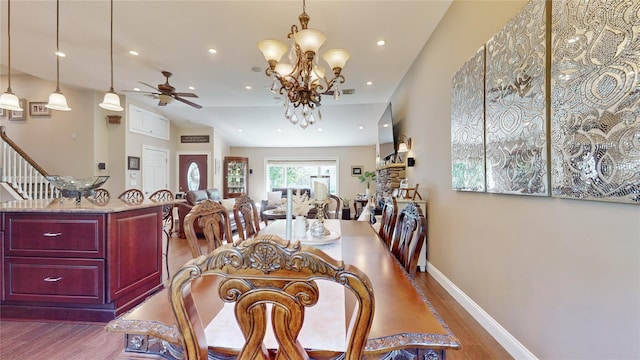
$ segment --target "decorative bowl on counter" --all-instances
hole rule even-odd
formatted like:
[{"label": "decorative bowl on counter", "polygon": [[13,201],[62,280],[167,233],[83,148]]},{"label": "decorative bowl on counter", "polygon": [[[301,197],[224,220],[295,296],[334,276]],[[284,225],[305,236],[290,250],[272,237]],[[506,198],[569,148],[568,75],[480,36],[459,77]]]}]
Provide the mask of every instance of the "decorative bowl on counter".
[{"label": "decorative bowl on counter", "polygon": [[97,176],[81,179],[76,179],[71,177],[52,175],[45,178],[55,187],[60,190],[62,197],[74,197],[79,205],[82,197],[92,195],[95,189],[104,184],[109,178],[109,176]]}]

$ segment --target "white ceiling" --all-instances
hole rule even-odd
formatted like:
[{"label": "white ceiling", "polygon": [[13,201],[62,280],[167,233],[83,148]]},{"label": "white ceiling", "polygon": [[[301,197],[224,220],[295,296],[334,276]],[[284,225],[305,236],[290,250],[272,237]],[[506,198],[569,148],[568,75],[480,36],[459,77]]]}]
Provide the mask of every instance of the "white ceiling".
[{"label": "white ceiling", "polygon": [[[264,73],[266,62],[255,44],[262,39],[272,38],[287,42],[286,36],[302,11],[302,1],[268,1],[114,0],[114,86],[117,92],[156,110],[183,127],[211,126],[228,140],[230,146],[292,147],[311,146],[373,145],[377,138],[377,123],[396,88],[448,8],[452,0],[377,1],[349,0],[338,1],[309,0],[305,8],[311,19],[308,26],[323,31],[328,37],[320,52],[336,47],[347,49],[352,55],[343,72],[346,80],[341,89],[355,89],[355,95],[343,95],[336,102],[330,95],[322,98],[322,121],[304,130],[284,119],[284,107],[267,89],[272,82]],[[67,57],[60,59],[60,80],[62,87],[73,86],[105,92],[109,87],[109,0],[61,0],[59,43]],[[56,2],[52,0],[12,0],[11,6],[12,73],[20,72],[55,81]],[[205,107],[198,110],[176,101],[165,107],[157,107],[157,101],[148,96],[121,92],[136,87],[147,90],[138,80],[154,85],[165,82],[160,70],[173,72],[170,82],[178,92],[195,92],[200,98],[189,99]],[[1,64],[7,66],[7,0],[1,0]],[[381,38],[387,42],[382,48],[375,44]],[[137,50],[140,55],[136,57],[129,54],[129,50]],[[217,54],[209,54],[208,48],[216,48]]]}]

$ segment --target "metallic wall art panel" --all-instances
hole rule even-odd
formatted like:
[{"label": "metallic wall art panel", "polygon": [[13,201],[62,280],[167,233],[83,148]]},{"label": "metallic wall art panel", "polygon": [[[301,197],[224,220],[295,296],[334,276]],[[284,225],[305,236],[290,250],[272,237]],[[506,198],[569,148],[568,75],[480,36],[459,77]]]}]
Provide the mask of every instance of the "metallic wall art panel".
[{"label": "metallic wall art panel", "polygon": [[509,21],[506,26],[487,42],[485,98],[486,114],[486,172],[487,192],[545,196],[549,195],[547,139],[548,131],[546,111],[546,19],[546,5],[544,0],[533,0],[526,4],[522,11]]},{"label": "metallic wall art panel", "polygon": [[451,131],[452,171],[452,186],[453,190],[485,192],[485,162],[484,139],[484,57],[485,51],[484,46],[454,74],[452,81]]},{"label": "metallic wall art panel", "polygon": [[619,202],[640,204],[640,0],[565,0],[553,2],[552,17],[551,113],[551,161],[552,195],[558,197]]}]

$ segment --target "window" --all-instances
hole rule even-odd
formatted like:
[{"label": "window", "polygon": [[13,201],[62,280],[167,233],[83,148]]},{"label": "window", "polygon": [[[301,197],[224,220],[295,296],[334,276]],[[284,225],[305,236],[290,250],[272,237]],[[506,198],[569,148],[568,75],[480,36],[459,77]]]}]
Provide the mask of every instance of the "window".
[{"label": "window", "polygon": [[337,160],[267,160],[267,192],[274,188],[283,188],[287,187],[298,188],[311,188],[310,176],[315,175],[330,175],[330,193],[337,194]]}]

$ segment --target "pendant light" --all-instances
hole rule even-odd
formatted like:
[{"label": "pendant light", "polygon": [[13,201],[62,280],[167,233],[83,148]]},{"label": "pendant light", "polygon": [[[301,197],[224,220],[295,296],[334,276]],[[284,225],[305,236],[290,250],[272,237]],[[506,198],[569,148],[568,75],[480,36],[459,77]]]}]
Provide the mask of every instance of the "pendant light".
[{"label": "pendant light", "polygon": [[105,95],[102,103],[98,105],[104,109],[114,111],[124,111],[120,104],[119,96],[115,92],[113,86],[113,0],[111,0],[110,29],[110,77],[111,75],[110,89]]},{"label": "pendant light", "polygon": [[7,19],[8,28],[8,87],[5,93],[0,96],[0,108],[16,111],[24,111],[20,106],[18,97],[12,92],[11,85],[11,47],[10,24],[10,0],[7,1],[8,11],[8,21]]},{"label": "pendant light", "polygon": [[56,90],[50,95],[48,104],[44,107],[55,110],[70,111],[71,109],[67,104],[67,100],[60,90],[59,85],[59,60],[60,56],[59,43],[59,0],[56,0],[56,67],[57,76],[56,85]]}]

